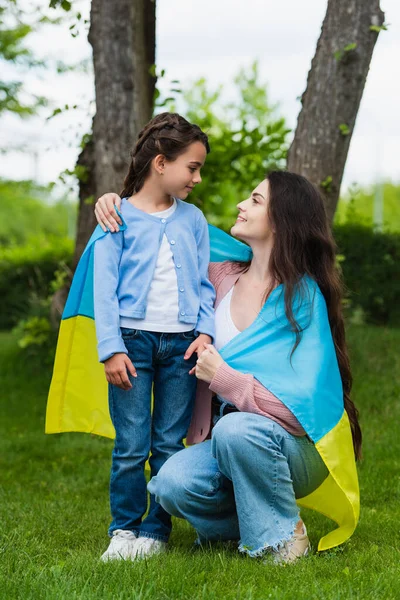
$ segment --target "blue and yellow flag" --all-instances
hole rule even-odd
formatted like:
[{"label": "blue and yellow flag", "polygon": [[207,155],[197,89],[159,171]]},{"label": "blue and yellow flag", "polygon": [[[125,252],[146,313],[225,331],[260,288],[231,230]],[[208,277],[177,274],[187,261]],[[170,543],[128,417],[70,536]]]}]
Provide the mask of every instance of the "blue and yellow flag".
[{"label": "blue and yellow flag", "polygon": [[[221,349],[221,355],[230,366],[244,373],[250,373],[286,405],[296,417],[316,447],[329,471],[329,475],[318,489],[306,497],[298,500],[299,505],[317,510],[337,523],[338,527],[320,540],[318,549],[323,550],[339,545],[349,538],[357,525],[359,514],[359,489],[349,420],[344,409],[342,385],[324,298],[316,283],[308,277],[304,277],[294,299],[293,312],[302,330],[300,343],[292,355],[294,336],[284,310],[283,286],[278,286],[269,297],[253,324]],[[108,409],[107,386],[103,365],[98,362],[97,345],[94,318],[93,285],[94,243],[106,234],[98,226],[84,251],[77,268],[62,318],[46,415],[46,433],[76,431],[93,433],[113,438],[114,432]],[[232,261],[246,261],[252,258],[250,248],[213,226],[209,226],[212,262]]]}]

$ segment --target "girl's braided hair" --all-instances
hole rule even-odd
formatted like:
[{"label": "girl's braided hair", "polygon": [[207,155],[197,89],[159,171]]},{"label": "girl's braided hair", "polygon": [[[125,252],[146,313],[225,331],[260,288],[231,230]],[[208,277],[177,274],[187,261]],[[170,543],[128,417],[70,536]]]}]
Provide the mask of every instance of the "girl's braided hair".
[{"label": "girl's braided hair", "polygon": [[151,162],[157,155],[161,154],[169,161],[173,161],[193,143],[199,141],[203,144],[207,152],[211,152],[207,136],[197,125],[189,123],[186,119],[176,113],[164,112],[153,118],[140,132],[135,146],[131,153],[131,161],[128,173],[124,181],[124,187],[121,193],[121,197],[128,197],[140,190],[149,174]]}]

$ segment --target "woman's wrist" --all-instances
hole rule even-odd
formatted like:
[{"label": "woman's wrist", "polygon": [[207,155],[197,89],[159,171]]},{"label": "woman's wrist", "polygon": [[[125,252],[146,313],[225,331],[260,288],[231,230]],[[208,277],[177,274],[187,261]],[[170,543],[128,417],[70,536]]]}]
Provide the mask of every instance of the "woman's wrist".
[{"label": "woman's wrist", "polygon": [[224,361],[217,368],[211,381],[209,385],[209,389],[214,392],[223,396],[223,392],[229,387],[230,389],[231,385],[232,375],[236,375],[236,371],[233,369]]}]

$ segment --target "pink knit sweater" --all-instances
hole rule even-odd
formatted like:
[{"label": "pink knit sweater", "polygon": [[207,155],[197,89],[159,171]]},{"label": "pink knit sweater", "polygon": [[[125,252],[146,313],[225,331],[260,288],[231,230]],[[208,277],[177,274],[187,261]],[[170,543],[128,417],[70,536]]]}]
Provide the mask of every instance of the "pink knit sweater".
[{"label": "pink knit sweater", "polygon": [[[195,406],[191,424],[187,438],[189,444],[197,443],[203,440],[208,436],[211,426],[211,399],[214,392],[234,404],[240,411],[254,413],[267,417],[275,421],[283,427],[290,433],[297,436],[305,435],[305,431],[295,417],[283,403],[250,374],[243,374],[223,363],[218,369],[213,379],[209,385],[202,381],[198,382]],[[216,290],[215,309],[238,279],[242,271],[241,265],[229,262],[209,264],[209,277]]]}]

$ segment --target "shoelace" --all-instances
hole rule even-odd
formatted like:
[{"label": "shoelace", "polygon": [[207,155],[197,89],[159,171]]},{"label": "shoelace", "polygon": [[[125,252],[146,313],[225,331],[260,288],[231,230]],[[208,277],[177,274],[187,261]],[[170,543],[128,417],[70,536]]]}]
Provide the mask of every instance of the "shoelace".
[{"label": "shoelace", "polygon": [[115,530],[114,533],[114,537],[122,538],[127,539],[136,539],[136,537],[131,531],[121,530]]}]

